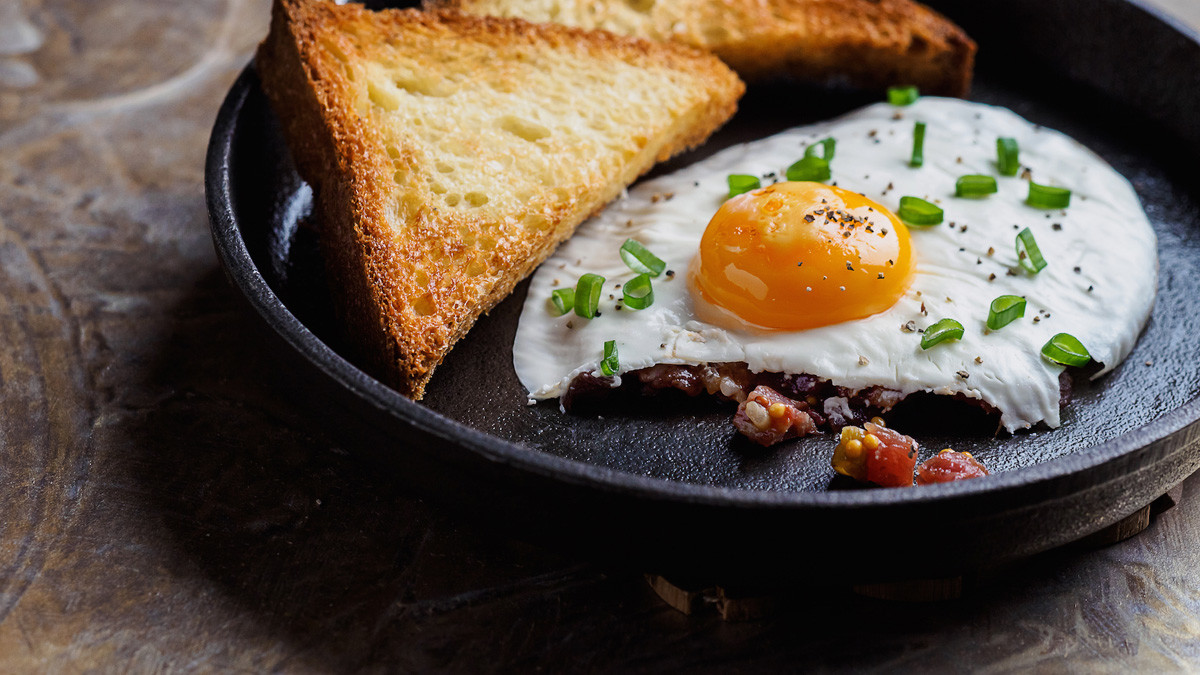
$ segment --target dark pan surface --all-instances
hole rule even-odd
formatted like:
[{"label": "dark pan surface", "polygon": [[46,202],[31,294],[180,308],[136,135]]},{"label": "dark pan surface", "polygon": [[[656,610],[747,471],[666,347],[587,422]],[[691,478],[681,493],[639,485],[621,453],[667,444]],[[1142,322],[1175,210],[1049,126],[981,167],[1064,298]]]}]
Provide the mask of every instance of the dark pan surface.
[{"label": "dark pan surface", "polygon": [[[251,70],[235,85],[214,133],[209,162],[209,194],[216,244],[231,278],[269,325],[324,385],[335,389],[397,445],[383,457],[434,453],[431,462],[464,467],[481,481],[507,481],[494,489],[521,495],[513,510],[561,508],[560,486],[569,485],[584,509],[604,509],[606,518],[712,519],[714,508],[736,528],[758,508],[769,508],[771,527],[823,519],[859,529],[893,526],[879,511],[910,504],[928,514],[959,508],[972,498],[981,518],[1024,522],[1032,508],[1056,512],[1045,527],[1021,543],[992,542],[991,546],[1022,554],[1067,541],[1135,510],[1195,468],[1200,461],[1193,439],[1200,406],[1200,314],[1193,309],[1200,292],[1200,193],[1193,178],[1197,133],[1188,134],[1178,113],[1143,99],[1124,100],[1112,93],[1145,86],[1115,54],[1094,53],[1091,67],[1050,55],[1057,72],[1029,50],[1009,61],[988,60],[990,11],[1003,4],[1018,14],[1025,3],[983,3],[974,9],[943,7],[977,35],[984,56],[972,99],[1009,107],[1034,122],[1066,132],[1097,152],[1133,183],[1159,236],[1160,280],[1156,311],[1131,357],[1113,373],[1093,383],[1080,379],[1060,429],[997,436],[961,407],[913,404],[905,417],[927,454],[946,446],[971,451],[999,476],[962,484],[910,490],[858,490],[836,478],[828,463],[833,442],[823,434],[766,451],[741,441],[731,429],[729,408],[674,396],[609,408],[590,415],[565,415],[553,403],[528,406],[511,364],[512,339],[525,293],[525,284],[478,324],[439,368],[422,404],[414,404],[391,393],[335,355],[352,356],[339,339],[309,222],[311,190],[296,176],[275,122]],[[734,120],[706,146],[659,169],[668,172],[733,143],[836,115],[873,99],[786,83],[751,88]],[[1197,44],[1129,3],[1055,3],[1115,8],[1138,20],[1126,27],[1193,61],[1174,75],[1184,83],[1200,66]],[[613,525],[633,543],[646,544],[636,525]],[[578,534],[603,540],[604,527],[583,527]],[[706,506],[680,512],[672,509],[695,502]],[[956,543],[982,554],[978,541]],[[1173,72],[1159,71],[1155,76],[1169,81]],[[408,448],[405,441],[410,430],[418,434]]]}]

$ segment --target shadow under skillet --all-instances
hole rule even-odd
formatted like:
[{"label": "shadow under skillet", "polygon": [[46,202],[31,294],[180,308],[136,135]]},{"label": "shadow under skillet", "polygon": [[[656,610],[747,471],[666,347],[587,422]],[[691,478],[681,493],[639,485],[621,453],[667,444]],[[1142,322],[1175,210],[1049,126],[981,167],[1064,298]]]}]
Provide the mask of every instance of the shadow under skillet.
[{"label": "shadow under skillet", "polygon": [[[1093,383],[1077,377],[1074,397],[1059,429],[995,435],[993,424],[973,425],[965,433],[959,415],[972,414],[961,406],[935,406],[921,415],[929,422],[917,437],[925,457],[946,446],[972,452],[994,471],[1012,470],[1076,452],[1139,427],[1197,396],[1200,384],[1200,317],[1188,310],[1190,299],[1200,295],[1200,195],[1187,187],[1170,137],[1131,111],[1077,85],[1059,81],[998,82],[981,77],[971,97],[976,101],[1006,106],[1034,122],[1063,131],[1093,149],[1133,183],[1159,236],[1160,275],[1158,300],[1149,325],[1128,360],[1115,371]],[[731,408],[669,395],[620,405],[605,414],[563,414],[555,401],[530,406],[512,367],[512,342],[528,283],[522,283],[457,345],[433,377],[423,404],[465,425],[547,453],[636,474],[691,483],[750,489],[816,491],[842,487],[829,467],[832,440],[824,433],[764,450],[737,437],[730,423]],[[347,354],[336,330],[312,231],[296,223],[307,215],[311,194],[293,172],[279,171],[273,220],[265,241],[247,243],[260,268],[289,309],[337,352]],[[675,170],[731,145],[841,114],[873,101],[871,97],[785,83],[751,88],[734,119],[704,146],[658,167],[651,176]],[[254,92],[246,105],[261,133],[275,134],[260,93]]]}]

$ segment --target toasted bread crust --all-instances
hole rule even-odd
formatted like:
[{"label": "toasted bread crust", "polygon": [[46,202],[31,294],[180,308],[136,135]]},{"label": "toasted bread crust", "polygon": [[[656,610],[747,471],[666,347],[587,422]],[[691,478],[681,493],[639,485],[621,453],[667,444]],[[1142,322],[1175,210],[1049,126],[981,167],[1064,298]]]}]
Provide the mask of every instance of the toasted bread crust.
[{"label": "toasted bread crust", "polygon": [[[479,316],[501,300],[587,218],[658,161],[699,143],[731,116],[743,88],[737,77],[716,59],[692,49],[555,26],[539,26],[515,19],[481,18],[450,11],[424,13],[413,10],[375,12],[319,1],[275,0],[271,32],[259,49],[256,64],[266,93],[280,119],[300,174],[314,186],[324,255],[340,315],[367,368],[407,396],[419,400],[434,369]],[[545,80],[530,79],[530,62],[553,69],[563,59],[607,70],[624,67],[637,77],[660,78],[689,97],[635,144],[601,156],[564,154],[549,131],[515,115],[496,122],[510,134],[479,127],[480,143],[450,153],[429,139],[471,145],[475,126],[497,111],[476,110],[524,89],[545,86]],[[519,195],[504,192],[515,179],[500,172],[494,182],[477,164],[490,156],[513,157],[515,163],[545,162],[548,187],[533,183]],[[454,97],[439,89],[461,80],[474,108],[457,120]],[[449,124],[445,133],[408,133],[405,126]],[[489,189],[458,194],[452,181],[461,174],[468,189],[473,180]],[[409,76],[414,93],[389,88]],[[403,117],[413,102],[434,107]],[[475,59],[457,70],[447,63],[456,58]],[[588,174],[578,166],[599,166]]]},{"label": "toasted bread crust", "polygon": [[908,0],[661,0],[640,3],[627,0],[576,0],[426,0],[426,7],[454,7],[470,13],[517,17],[535,21],[549,21],[659,40],[667,40],[711,50],[749,81],[785,75],[811,81],[845,80],[860,87],[877,88],[900,84],[915,84],[925,93],[965,97],[970,88],[976,44],[955,24],[925,6]]}]

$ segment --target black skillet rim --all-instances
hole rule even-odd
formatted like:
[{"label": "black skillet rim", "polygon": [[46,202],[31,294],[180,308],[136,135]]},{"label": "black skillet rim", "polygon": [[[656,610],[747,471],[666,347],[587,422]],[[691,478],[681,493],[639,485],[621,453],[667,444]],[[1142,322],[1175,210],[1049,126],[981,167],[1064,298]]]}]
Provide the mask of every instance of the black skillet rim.
[{"label": "black skillet rim", "polygon": [[[358,369],[319,339],[285,307],[258,270],[242,237],[232,193],[231,162],[233,143],[244,102],[257,81],[252,62],[244,69],[227,94],[216,119],[206,157],[205,177],[206,197],[215,248],[227,276],[266,324],[308,363],[327,378],[376,411],[384,413],[404,425],[428,433],[440,442],[466,450],[484,462],[603,492],[617,492],[633,498],[736,508],[806,509],[847,508],[940,502],[1025,488],[1094,471],[1100,484],[1106,481],[1100,468],[1151,448],[1196,425],[1200,417],[1200,396],[1148,423],[1083,451],[1023,468],[994,475],[985,480],[948,483],[905,490],[878,489],[820,492],[791,492],[706,486],[637,475],[544,453],[467,427],[404,397]],[[1194,43],[1200,44],[1200,37],[1158,11],[1135,0],[1125,1]]]}]

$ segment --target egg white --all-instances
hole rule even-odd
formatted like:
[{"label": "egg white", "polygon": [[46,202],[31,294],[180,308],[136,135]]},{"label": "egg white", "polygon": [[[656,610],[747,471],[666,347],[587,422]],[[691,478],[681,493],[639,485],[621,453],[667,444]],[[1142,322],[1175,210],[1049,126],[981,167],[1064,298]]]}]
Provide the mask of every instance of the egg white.
[{"label": "egg white", "polygon": [[[908,108],[876,104],[828,122],[798,128],[729,149],[672,174],[643,182],[586,224],[543,265],[532,279],[514,343],[514,367],[533,400],[558,397],[577,374],[597,370],[605,340],[617,340],[621,373],[658,364],[746,363],[754,372],[808,373],[852,389],[878,385],[909,393],[923,391],[981,399],[1001,411],[1001,424],[1010,431],[1043,422],[1052,427],[1060,425],[1058,376],[1064,368],[1046,361],[1039,352],[1050,336],[1063,331],[1078,337],[1107,373],[1127,356],[1151,313],[1157,286],[1156,238],[1131,185],[1094,153],[1065,135],[1032,124],[1007,109],[954,99],[924,97]],[[803,331],[728,330],[697,320],[685,276],[706,225],[727,195],[726,177],[731,173],[779,176],[813,142],[831,136],[837,140],[832,181],[896,211],[901,196],[917,196],[939,204],[946,213],[942,225],[911,228],[917,273],[908,291],[892,308],[867,318]],[[667,263],[674,276],[654,278],[655,303],[645,310],[617,309],[622,292],[615,287],[636,275],[622,262],[618,249],[626,238],[635,238]],[[1049,211],[1026,206],[1027,179],[997,175],[996,137],[1016,138],[1022,166],[1030,168],[1034,182],[1072,189],[1069,208]],[[586,271],[606,277],[598,318],[550,315],[546,302],[555,288],[572,287]],[[1005,293],[1027,297],[1026,316],[995,332],[985,329],[990,301]],[[903,330],[908,321],[923,329],[946,316],[964,325],[964,339],[920,349],[920,334]],[[1019,229],[1030,228],[1049,265],[1035,275],[1021,269],[1013,244]],[[955,198],[955,179],[965,174],[996,175],[1000,192],[981,199]],[[923,168],[908,167],[915,121],[927,123]]]}]

